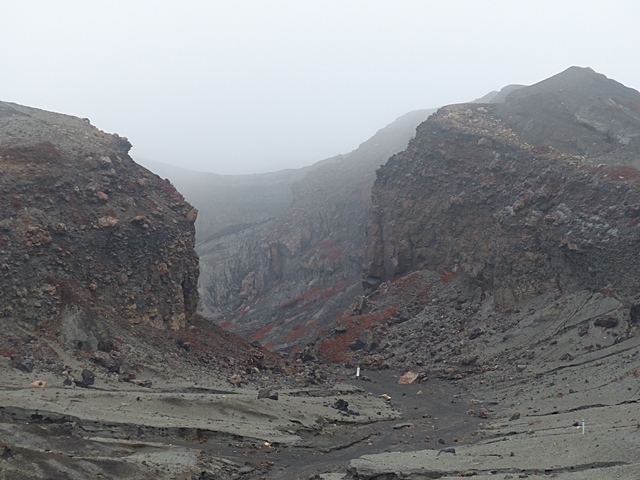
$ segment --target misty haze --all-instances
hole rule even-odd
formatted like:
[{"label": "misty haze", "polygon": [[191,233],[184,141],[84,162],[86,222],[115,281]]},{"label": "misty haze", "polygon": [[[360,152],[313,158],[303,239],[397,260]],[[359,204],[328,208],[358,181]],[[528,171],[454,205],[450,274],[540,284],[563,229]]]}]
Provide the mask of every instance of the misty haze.
[{"label": "misty haze", "polygon": [[114,2],[103,5],[72,0],[54,3],[42,1],[3,4],[0,20],[0,55],[6,68],[0,102],[0,466],[1,479],[296,479],[557,478],[561,480],[639,479],[640,267],[637,252],[640,216],[640,66],[625,53],[638,43],[639,3],[621,0],[589,6],[576,2],[401,2],[362,1]]}]

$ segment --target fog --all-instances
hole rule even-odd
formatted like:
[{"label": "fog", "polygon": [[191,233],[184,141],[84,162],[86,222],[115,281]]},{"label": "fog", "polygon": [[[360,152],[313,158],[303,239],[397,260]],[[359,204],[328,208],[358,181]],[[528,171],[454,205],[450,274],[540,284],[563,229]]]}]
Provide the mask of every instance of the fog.
[{"label": "fog", "polygon": [[256,173],[303,166],[324,158],[351,151],[385,125],[409,111],[471,100],[511,83],[532,84],[574,65],[588,66],[631,87],[640,88],[640,63],[635,52],[640,42],[640,4],[637,0],[583,1],[407,1],[345,0],[167,1],[5,0],[0,7],[0,100],[88,118],[100,129],[128,137],[133,144],[132,157],[154,160],[194,170],[222,173]]}]

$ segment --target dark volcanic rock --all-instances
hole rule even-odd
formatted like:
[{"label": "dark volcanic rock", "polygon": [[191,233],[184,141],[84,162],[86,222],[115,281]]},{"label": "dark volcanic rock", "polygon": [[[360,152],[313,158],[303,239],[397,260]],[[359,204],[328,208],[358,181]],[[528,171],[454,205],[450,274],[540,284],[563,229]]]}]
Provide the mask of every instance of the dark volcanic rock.
[{"label": "dark volcanic rock", "polygon": [[640,94],[590,70],[572,68],[554,77],[511,93],[504,104],[467,104],[444,107],[422,124],[407,150],[391,158],[379,171],[373,191],[374,205],[368,232],[368,277],[385,280],[418,268],[429,268],[444,273],[464,271],[479,281],[482,289],[495,294],[495,304],[507,309],[521,301],[543,292],[562,292],[575,287],[597,290],[609,287],[630,298],[639,288],[638,259],[634,247],[640,226],[640,173],[636,168],[640,150]]},{"label": "dark volcanic rock", "polygon": [[619,324],[619,320],[617,318],[613,317],[607,317],[605,318],[601,318],[597,319],[594,323],[595,326],[599,326],[605,328],[611,328],[615,327]]},{"label": "dark volcanic rock", "polygon": [[110,372],[119,372],[122,364],[122,360],[118,352],[114,351],[109,353],[100,351],[95,351],[97,352],[93,352],[90,358],[93,362],[101,366]]},{"label": "dark volcanic rock", "polygon": [[11,362],[14,367],[19,370],[23,372],[28,373],[32,372],[34,368],[34,359],[31,357],[18,357]]},{"label": "dark volcanic rock", "polygon": [[3,326],[15,324],[30,331],[36,328],[49,330],[68,347],[93,350],[108,350],[116,331],[134,325],[139,329],[181,329],[195,315],[198,301],[198,260],[194,250],[194,223],[197,213],[170,184],[133,162],[127,152],[132,147],[126,138],[103,133],[86,120],[0,102],[0,268],[1,311]]},{"label": "dark volcanic rock", "polygon": [[76,381],[76,385],[86,388],[94,384],[95,380],[95,374],[91,371],[87,369],[85,369],[81,372],[82,378],[80,381]]}]

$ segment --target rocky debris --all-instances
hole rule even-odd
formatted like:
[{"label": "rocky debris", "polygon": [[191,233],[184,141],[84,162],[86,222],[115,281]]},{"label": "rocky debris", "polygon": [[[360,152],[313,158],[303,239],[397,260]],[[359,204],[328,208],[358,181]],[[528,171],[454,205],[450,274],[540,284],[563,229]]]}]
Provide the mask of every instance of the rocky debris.
[{"label": "rocky debris", "polygon": [[[369,351],[374,350],[378,347],[379,342],[374,333],[370,330],[363,330],[353,342],[348,346],[353,350],[362,350]],[[343,332],[337,331],[337,333],[345,333]]]},{"label": "rocky debris", "polygon": [[121,355],[116,351],[112,351],[108,353],[100,351],[92,352],[90,359],[95,363],[101,366],[110,372],[119,373],[122,363]]},{"label": "rocky debris", "polygon": [[83,369],[81,373],[81,380],[74,380],[75,384],[80,387],[87,388],[94,384],[96,375],[91,371],[87,369]]},{"label": "rocky debris", "polygon": [[273,400],[278,400],[279,396],[279,395],[275,388],[273,387],[266,387],[266,388],[259,390],[257,398],[260,399],[265,398]]},{"label": "rocky debris", "polygon": [[418,373],[409,371],[400,376],[399,381],[398,379],[398,384],[402,384],[406,385],[411,384],[416,384],[420,382],[420,374]]}]

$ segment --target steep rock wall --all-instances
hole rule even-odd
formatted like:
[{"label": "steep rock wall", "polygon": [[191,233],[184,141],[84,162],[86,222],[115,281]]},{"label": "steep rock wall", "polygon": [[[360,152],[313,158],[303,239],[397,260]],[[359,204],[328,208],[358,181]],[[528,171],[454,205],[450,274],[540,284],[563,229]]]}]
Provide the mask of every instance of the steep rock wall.
[{"label": "steep rock wall", "polygon": [[[370,285],[422,267],[445,273],[465,271],[479,281],[483,289],[495,293],[495,305],[504,308],[543,292],[562,292],[574,288],[612,290],[625,297],[634,297],[640,284],[636,251],[640,232],[640,173],[632,166],[639,149],[632,150],[640,133],[639,93],[608,80],[596,98],[585,86],[602,80],[601,76],[587,69],[571,69],[529,89],[535,100],[526,100],[528,88],[515,91],[500,105],[453,105],[440,110],[422,125],[407,150],[393,157],[378,172],[373,191],[373,210],[368,229],[367,268]],[[577,113],[587,111],[601,123],[608,117],[610,125],[624,125],[624,134],[610,135],[591,126]],[[562,105],[562,114],[554,114],[562,101],[563,88],[571,92],[571,100]],[[534,125],[549,125],[546,137]],[[521,108],[523,102],[537,107],[530,112]],[[533,130],[537,130],[536,145],[529,144]],[[612,102],[625,108],[609,109]]]},{"label": "steep rock wall", "polygon": [[371,203],[370,194],[376,170],[390,155],[403,149],[415,132],[415,127],[433,111],[421,110],[402,117],[379,132],[353,152],[324,161],[306,174],[304,178],[293,184],[293,201],[287,212],[282,216],[228,235],[217,236],[198,243],[196,248],[201,260],[200,292],[201,298],[200,313],[214,319],[226,328],[275,348],[293,351],[313,339],[360,293],[365,231]]},{"label": "steep rock wall", "polygon": [[131,146],[127,139],[97,130],[87,120],[0,102],[0,310],[5,325],[50,332],[75,348],[105,348],[114,330],[122,326],[143,329],[181,329],[196,312],[198,301],[197,281],[199,267],[194,248],[196,212],[168,181],[163,180],[133,162],[127,153]]}]

